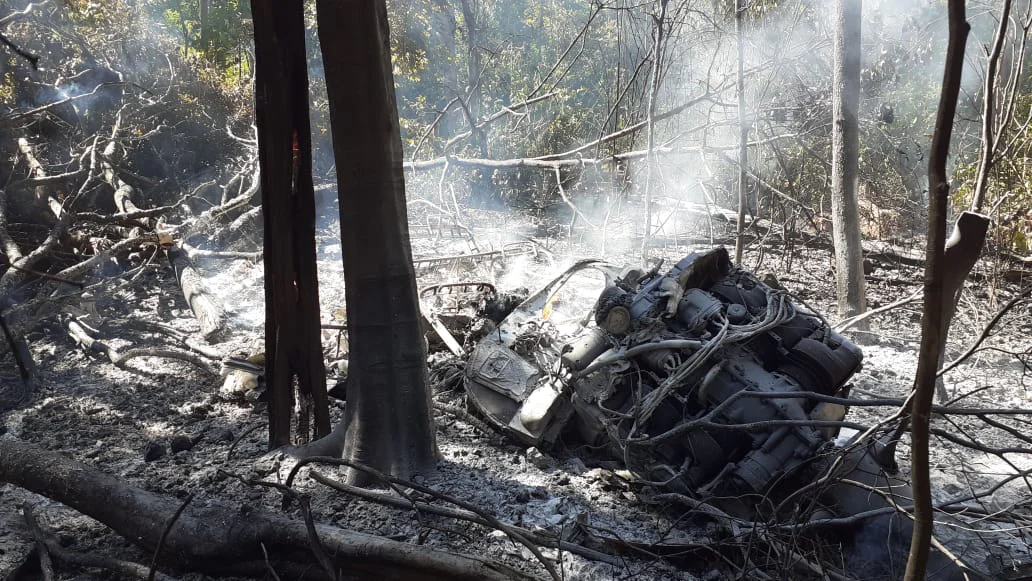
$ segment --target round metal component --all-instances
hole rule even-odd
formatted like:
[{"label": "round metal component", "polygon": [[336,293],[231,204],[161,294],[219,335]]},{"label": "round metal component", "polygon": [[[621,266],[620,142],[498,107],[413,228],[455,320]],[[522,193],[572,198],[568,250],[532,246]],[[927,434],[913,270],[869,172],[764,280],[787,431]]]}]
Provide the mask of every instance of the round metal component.
[{"label": "round metal component", "polygon": [[610,309],[603,322],[602,327],[609,332],[616,335],[620,335],[625,333],[630,329],[631,318],[629,310],[621,304]]},{"label": "round metal component", "polygon": [[727,316],[730,321],[737,324],[743,322],[748,318],[749,314],[747,307],[744,305],[736,303],[732,303],[727,306]]}]

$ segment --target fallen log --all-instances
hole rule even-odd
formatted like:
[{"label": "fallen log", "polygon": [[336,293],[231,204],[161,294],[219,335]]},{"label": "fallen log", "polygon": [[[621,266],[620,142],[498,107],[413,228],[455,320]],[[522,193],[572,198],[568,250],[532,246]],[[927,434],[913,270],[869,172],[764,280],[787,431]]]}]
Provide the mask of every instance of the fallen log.
[{"label": "fallen log", "polygon": [[[19,138],[17,142],[19,150],[25,157],[29,168],[29,178],[33,179],[46,178],[47,174],[40,161],[36,158],[34,150],[31,144],[24,138]],[[36,185],[35,190],[36,202],[40,204],[46,204],[53,213],[55,218],[60,218],[62,210],[62,204],[51,195],[49,189],[46,185]]]},{"label": "fallen log", "polygon": [[189,257],[186,251],[178,247],[172,246],[167,251],[168,260],[172,266],[183,294],[200,325],[200,332],[207,341],[217,341],[219,337],[225,330],[225,314],[219,300],[211,294]]},{"label": "fallen log", "polygon": [[[134,214],[142,211],[136,206],[132,199],[135,194],[134,188],[120,177],[115,166],[120,160],[115,141],[110,141],[101,155],[102,163],[102,172],[104,179],[114,190],[113,199],[118,212],[122,214]],[[153,225],[153,220],[147,216],[137,220],[137,226],[150,230]]]},{"label": "fallen log", "polygon": [[[175,518],[183,502],[125,484],[124,480],[63,456],[14,439],[0,439],[0,480],[61,502],[101,522],[148,553],[157,555],[157,562],[180,569],[215,575],[265,576],[270,566],[289,571],[314,563],[313,541],[304,522],[268,513],[246,506],[235,508],[212,505],[203,508],[189,507]],[[339,571],[359,578],[445,580],[531,580],[533,576],[481,557],[452,553],[334,527],[317,525],[318,541]],[[307,569],[306,578],[328,579],[316,569]]]}]

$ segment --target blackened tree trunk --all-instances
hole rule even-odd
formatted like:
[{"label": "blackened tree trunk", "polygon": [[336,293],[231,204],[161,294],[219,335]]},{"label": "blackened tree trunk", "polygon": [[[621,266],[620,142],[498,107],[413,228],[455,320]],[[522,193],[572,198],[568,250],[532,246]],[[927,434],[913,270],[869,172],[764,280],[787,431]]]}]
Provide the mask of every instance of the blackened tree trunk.
[{"label": "blackened tree trunk", "polygon": [[834,54],[833,114],[832,216],[839,317],[851,317],[866,311],[865,281],[858,213],[859,136],[858,120],[861,62],[861,0],[836,0]]},{"label": "blackened tree trunk", "polygon": [[925,579],[933,525],[933,517],[929,469],[929,435],[930,413],[942,344],[945,340],[943,310],[947,301],[944,295],[946,226],[946,214],[949,195],[949,185],[946,166],[962,76],[965,44],[970,28],[967,20],[964,0],[948,0],[949,37],[943,81],[935,126],[929,157],[929,203],[921,345],[911,405],[911,470],[914,505],[914,527],[905,577],[905,581],[919,581]]},{"label": "blackened tree trunk", "polygon": [[264,256],[266,300],[266,375],[269,397],[269,440],[271,448],[290,444],[296,382],[300,405],[295,437],[302,442],[310,440],[311,419],[314,414],[314,436],[325,436],[330,430],[324,368],[321,348],[315,238],[315,206],[311,170],[311,144],[308,105],[308,85],[302,2],[251,1],[255,35],[256,77],[256,105],[264,223]]},{"label": "blackened tree trunk", "polygon": [[[433,468],[437,458],[427,380],[426,347],[420,326],[420,315],[408,231],[401,142],[389,48],[388,26],[385,0],[317,0],[317,13],[329,102],[338,185],[350,352],[345,421],[334,433],[344,432],[344,457],[402,478]],[[353,471],[348,478],[354,482],[362,477]]]}]

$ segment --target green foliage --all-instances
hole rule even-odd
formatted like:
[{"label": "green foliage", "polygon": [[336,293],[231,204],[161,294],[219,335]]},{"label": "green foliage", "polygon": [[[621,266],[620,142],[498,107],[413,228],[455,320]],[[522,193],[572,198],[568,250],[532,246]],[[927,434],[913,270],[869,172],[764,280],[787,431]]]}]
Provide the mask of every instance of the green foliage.
[{"label": "green foliage", "polygon": [[[492,2],[485,0],[418,0],[401,2],[393,0],[388,2],[398,103],[405,145],[413,147],[430,131],[420,156],[441,154],[450,139],[471,129],[461,104],[455,103],[439,121],[440,112],[456,98],[466,101],[477,120],[526,99],[588,17],[590,6],[576,0],[509,2]],[[598,78],[583,69],[573,69],[563,81],[562,94],[518,117],[486,127],[492,157],[503,157],[542,154],[574,142],[586,133],[585,113],[598,87]],[[592,30],[585,46],[590,51],[583,60],[605,59],[605,30]],[[460,155],[478,155],[474,141],[466,139],[447,152]],[[469,40],[475,37],[475,47],[470,51]],[[467,11],[474,18],[470,23],[465,20]],[[513,132],[517,120],[519,127]]]},{"label": "green foliage", "polygon": [[181,46],[188,57],[196,55],[218,66],[226,66],[235,60],[242,49],[250,45],[252,33],[249,26],[250,5],[247,0],[151,0],[147,2],[149,15],[159,17],[179,34]]}]

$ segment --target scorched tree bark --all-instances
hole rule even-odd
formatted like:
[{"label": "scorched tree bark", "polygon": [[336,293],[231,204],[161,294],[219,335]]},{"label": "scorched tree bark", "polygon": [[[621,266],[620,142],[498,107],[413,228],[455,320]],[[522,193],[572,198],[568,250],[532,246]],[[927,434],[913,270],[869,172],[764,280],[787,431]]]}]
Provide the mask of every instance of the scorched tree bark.
[{"label": "scorched tree bark", "polygon": [[325,436],[330,430],[323,358],[321,349],[315,239],[315,206],[311,170],[311,144],[308,108],[308,85],[302,2],[265,2],[252,0],[256,63],[256,114],[261,168],[266,302],[266,376],[269,394],[269,431],[271,448],[289,444],[294,404],[294,382],[296,378],[301,403],[296,435],[302,442],[310,439],[310,418],[314,415],[315,436]]},{"label": "scorched tree bark", "polygon": [[[409,240],[403,169],[403,157],[389,48],[389,36],[385,0],[318,0],[317,5],[319,36],[323,53],[338,184],[350,350],[345,419],[326,444],[339,445],[342,437],[344,457],[396,476],[404,477],[433,468],[437,457],[427,382],[426,347],[420,325],[420,314]],[[348,478],[354,482],[362,476],[353,470]],[[325,453],[316,446],[309,451]]]}]

